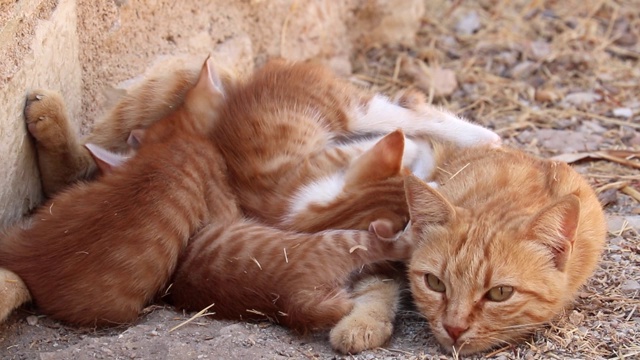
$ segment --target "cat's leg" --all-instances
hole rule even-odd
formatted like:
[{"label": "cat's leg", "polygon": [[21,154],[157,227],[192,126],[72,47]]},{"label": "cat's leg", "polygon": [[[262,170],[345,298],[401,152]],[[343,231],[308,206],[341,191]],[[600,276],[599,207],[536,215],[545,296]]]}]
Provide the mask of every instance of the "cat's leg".
[{"label": "cat's leg", "polygon": [[397,279],[385,277],[381,274],[378,275],[370,275],[358,281],[353,288],[352,295],[354,303],[352,311],[346,316],[340,320],[330,333],[330,343],[335,350],[345,354],[354,354],[365,350],[379,347],[385,344],[390,338],[393,332],[393,325],[399,304],[401,284]]},{"label": "cat's leg", "polygon": [[37,152],[38,162],[43,190],[46,196],[51,196],[71,183],[88,177],[95,172],[96,166],[89,152],[83,147],[79,143],[74,132],[71,128],[64,103],[60,95],[56,92],[45,90],[34,90],[28,94],[24,112],[28,130],[34,139]]},{"label": "cat's leg", "polygon": [[397,100],[394,102],[381,95],[375,95],[363,106],[356,106],[351,111],[351,120],[347,130],[357,134],[376,132],[387,133],[401,128],[408,136],[428,136],[451,142],[462,147],[466,147],[489,144],[499,146],[501,142],[500,136],[488,129],[476,124],[471,123],[451,113],[428,104],[423,94],[414,90],[408,90],[398,96]]},{"label": "cat's leg", "polygon": [[8,270],[0,268],[0,324],[4,321],[12,311],[21,305],[31,300],[30,294],[26,286],[19,276]]}]

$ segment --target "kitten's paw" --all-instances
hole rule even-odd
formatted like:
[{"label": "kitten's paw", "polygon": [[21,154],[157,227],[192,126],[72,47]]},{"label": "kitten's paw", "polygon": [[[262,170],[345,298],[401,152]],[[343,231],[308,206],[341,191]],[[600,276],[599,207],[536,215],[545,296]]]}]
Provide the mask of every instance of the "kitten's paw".
[{"label": "kitten's paw", "polygon": [[0,323],[2,323],[14,309],[27,302],[31,299],[29,291],[23,281],[14,273],[4,269],[0,268]]},{"label": "kitten's paw", "polygon": [[330,341],[332,346],[335,350],[344,354],[354,354],[365,350],[377,348],[383,346],[390,338],[393,332],[393,324],[387,321],[381,321],[371,316],[360,314],[351,314],[341,320],[330,332]]},{"label": "kitten's paw", "polygon": [[422,92],[416,89],[406,89],[399,92],[394,96],[393,101],[397,105],[410,110],[417,111],[427,104],[427,100],[426,95]]},{"label": "kitten's paw", "polygon": [[64,143],[69,133],[69,124],[67,119],[65,106],[62,97],[57,93],[53,91],[39,89],[30,92],[27,96],[24,112],[26,124],[29,132],[34,138],[39,143],[46,146],[57,146]]}]

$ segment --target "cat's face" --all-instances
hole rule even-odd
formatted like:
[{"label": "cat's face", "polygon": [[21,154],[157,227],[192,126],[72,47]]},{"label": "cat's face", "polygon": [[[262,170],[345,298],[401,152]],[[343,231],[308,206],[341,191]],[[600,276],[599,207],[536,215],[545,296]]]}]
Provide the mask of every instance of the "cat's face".
[{"label": "cat's face", "polygon": [[[513,218],[506,216],[502,218],[476,212],[471,209],[462,209],[441,201],[436,192],[430,189],[425,198],[416,200],[424,213],[418,215],[413,207],[411,235],[419,244],[410,262],[409,273],[411,288],[417,308],[428,321],[432,332],[442,345],[461,354],[473,353],[518,340],[552,318],[564,306],[566,274],[558,268],[557,257],[547,245],[536,239],[530,230],[537,222],[536,214]],[[415,201],[415,193],[408,196]]]}]

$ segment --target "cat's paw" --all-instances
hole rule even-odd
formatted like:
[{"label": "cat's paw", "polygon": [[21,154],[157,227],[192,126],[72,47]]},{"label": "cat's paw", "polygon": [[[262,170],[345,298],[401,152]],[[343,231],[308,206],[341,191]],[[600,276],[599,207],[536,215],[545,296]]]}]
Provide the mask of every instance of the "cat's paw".
[{"label": "cat's paw", "polygon": [[363,314],[351,314],[342,319],[330,332],[330,341],[332,346],[335,350],[344,354],[353,354],[361,352],[365,350],[377,348],[383,346],[390,338],[393,332],[393,323],[386,321],[382,321],[371,316]]},{"label": "cat's paw", "polygon": [[27,96],[24,112],[26,125],[29,132],[40,145],[47,147],[54,147],[59,146],[65,143],[70,133],[66,110],[62,97],[54,91],[38,89],[30,92]]}]

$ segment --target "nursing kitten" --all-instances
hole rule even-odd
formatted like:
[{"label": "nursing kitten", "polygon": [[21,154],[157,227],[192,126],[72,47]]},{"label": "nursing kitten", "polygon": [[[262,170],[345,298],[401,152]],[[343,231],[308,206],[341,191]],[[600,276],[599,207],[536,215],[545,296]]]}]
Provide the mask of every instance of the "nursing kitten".
[{"label": "nursing kitten", "polygon": [[[17,274],[25,283],[39,309],[57,319],[80,325],[106,326],[134,321],[140,310],[167,282],[183,249],[188,248],[188,254],[208,254],[203,264],[196,258],[189,280],[201,266],[211,283],[197,284],[201,294],[227,294],[215,308],[221,316],[243,316],[249,307],[277,309],[278,314],[288,313],[286,324],[299,329],[323,327],[348,313],[353,305],[344,288],[349,274],[358,268],[377,261],[408,259],[412,251],[410,239],[391,241],[379,240],[369,231],[328,231],[316,234],[289,233],[244,219],[227,184],[224,161],[209,136],[214,125],[223,96],[220,90],[223,86],[207,62],[197,84],[187,94],[182,107],[146,129],[138,151],[131,159],[124,159],[95,145],[87,145],[106,174],[94,182],[80,184],[62,192],[37,212],[34,225],[27,230],[15,229],[0,242],[0,266]],[[47,113],[46,109],[60,111],[59,98],[41,95],[28,105],[27,114],[40,113],[39,122],[28,116],[29,130],[37,141],[47,140],[42,133],[68,134],[65,114]],[[221,247],[231,252],[216,262],[215,258],[221,251],[210,254],[200,247]],[[203,224],[207,226],[188,247],[187,241]],[[254,295],[280,293],[280,302]],[[252,296],[246,296],[237,286],[250,284]],[[179,290],[184,282],[176,281],[173,286]],[[197,292],[189,294],[190,299],[199,299]],[[318,271],[320,265],[331,270]],[[64,122],[46,122],[61,118]]]},{"label": "nursing kitten", "polygon": [[606,237],[606,225],[602,209],[594,192],[585,180],[567,164],[538,158],[508,148],[489,148],[463,149],[445,145],[436,147],[438,169],[432,180],[438,184],[437,189],[412,176],[408,178],[405,185],[412,221],[409,233],[418,246],[409,264],[409,279],[416,306],[428,321],[432,332],[444,347],[465,354],[486,350],[497,345],[515,342],[550,320],[572,302],[578,290],[592,274],[598,262]]},{"label": "nursing kitten", "polygon": [[[144,143],[132,159],[93,182],[77,184],[62,192],[38,209],[28,229],[16,227],[0,237],[0,267],[17,274],[26,285],[34,301],[41,310],[54,318],[78,325],[98,326],[128,323],[136,319],[140,311],[168,281],[188,240],[204,224],[239,212],[226,182],[224,161],[207,135],[223,97],[205,65],[197,84],[185,97],[184,105],[147,129]],[[39,142],[56,132],[67,135],[62,129],[69,124],[56,122],[57,98],[33,96],[27,107],[47,109],[52,116],[28,123],[29,131]]]}]

